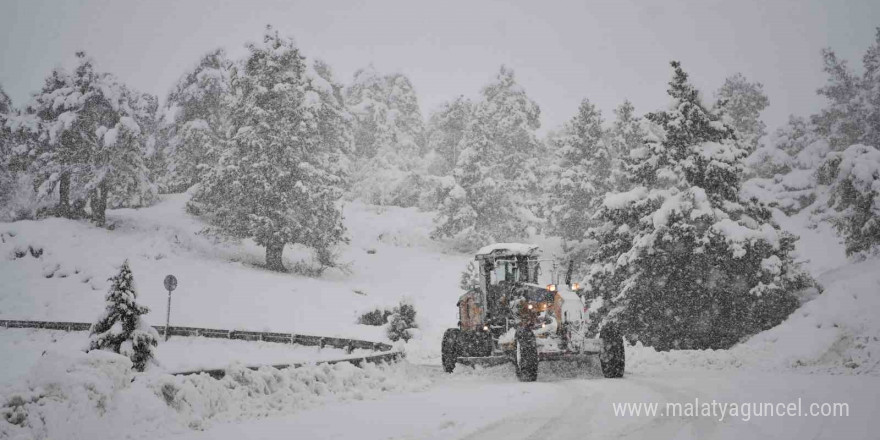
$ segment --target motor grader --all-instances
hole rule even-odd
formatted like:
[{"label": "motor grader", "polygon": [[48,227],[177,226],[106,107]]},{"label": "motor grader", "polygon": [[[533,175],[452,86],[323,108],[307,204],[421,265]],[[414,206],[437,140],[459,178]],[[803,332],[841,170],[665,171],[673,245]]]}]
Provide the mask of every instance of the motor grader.
[{"label": "motor grader", "polygon": [[519,381],[533,381],[537,379],[539,361],[569,361],[581,364],[598,356],[603,376],[611,378],[622,377],[625,363],[623,337],[614,325],[607,325],[600,330],[597,338],[589,337],[587,317],[583,289],[571,280],[571,262],[565,272],[563,283],[559,282],[562,268],[556,260],[542,259],[538,246],[519,243],[498,243],[481,248],[475,255],[475,263],[478,267],[478,284],[460,297],[458,302],[459,316],[458,328],[449,328],[444,334],[442,342],[442,364],[446,372],[452,372],[457,363],[468,365],[490,365],[513,362]]}]

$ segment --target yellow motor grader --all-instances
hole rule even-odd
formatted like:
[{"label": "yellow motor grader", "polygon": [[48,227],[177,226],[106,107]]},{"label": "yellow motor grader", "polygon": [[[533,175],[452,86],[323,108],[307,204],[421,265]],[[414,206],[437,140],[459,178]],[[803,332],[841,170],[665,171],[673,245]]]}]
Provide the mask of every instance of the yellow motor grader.
[{"label": "yellow motor grader", "polygon": [[587,313],[582,291],[576,283],[571,283],[571,263],[565,274],[564,283],[559,283],[560,265],[554,260],[541,258],[538,246],[519,243],[498,243],[481,248],[476,254],[475,261],[479,270],[479,284],[460,297],[458,302],[459,314],[458,328],[449,328],[444,334],[442,342],[442,361],[445,372],[452,372],[457,363],[489,365],[511,362],[515,365],[517,376],[521,381],[536,381],[539,361],[553,360],[583,362],[598,355],[604,377],[613,378],[622,377],[625,363],[623,337],[614,325],[606,325],[599,333],[598,338],[588,337]]}]

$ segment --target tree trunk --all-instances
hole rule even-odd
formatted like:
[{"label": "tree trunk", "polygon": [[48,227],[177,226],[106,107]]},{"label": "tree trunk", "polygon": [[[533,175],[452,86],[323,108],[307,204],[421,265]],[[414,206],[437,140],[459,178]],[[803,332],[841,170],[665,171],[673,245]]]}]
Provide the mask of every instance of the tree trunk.
[{"label": "tree trunk", "polygon": [[57,215],[61,217],[68,218],[70,217],[69,189],[70,185],[70,174],[66,172],[61,175],[59,182],[59,202],[57,208]]},{"label": "tree trunk", "polygon": [[97,188],[92,193],[91,201],[92,209],[92,218],[98,226],[103,226],[106,222],[106,212],[108,193],[108,184],[106,178],[99,183]]},{"label": "tree trunk", "polygon": [[282,256],[284,248],[284,243],[274,243],[266,246],[266,263],[267,267],[271,270],[283,272],[285,269],[283,265]]}]

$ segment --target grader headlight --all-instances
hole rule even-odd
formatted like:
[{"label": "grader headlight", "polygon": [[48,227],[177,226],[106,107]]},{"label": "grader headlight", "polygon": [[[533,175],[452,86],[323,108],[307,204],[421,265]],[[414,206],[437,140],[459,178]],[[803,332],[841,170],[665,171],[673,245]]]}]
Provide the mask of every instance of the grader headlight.
[{"label": "grader headlight", "polygon": [[555,292],[556,290],[556,285],[554,284],[550,284],[547,286],[547,290],[550,292]]}]

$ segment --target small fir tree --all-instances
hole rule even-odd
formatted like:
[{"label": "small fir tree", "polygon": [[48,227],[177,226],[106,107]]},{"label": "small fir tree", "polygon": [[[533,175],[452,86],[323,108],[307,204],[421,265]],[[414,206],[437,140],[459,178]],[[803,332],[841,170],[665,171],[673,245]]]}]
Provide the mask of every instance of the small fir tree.
[{"label": "small fir tree", "polygon": [[415,321],[416,317],[416,312],[414,306],[406,301],[402,301],[398,306],[394,308],[388,322],[387,334],[390,340],[395,341],[401,340],[408,341],[413,337],[411,330],[418,327]]},{"label": "small fir tree", "polygon": [[132,360],[134,369],[142,371],[154,356],[154,351],[159,337],[157,331],[145,322],[142,316],[149,312],[148,308],[136,303],[137,294],[132,272],[126,259],[118,274],[110,280],[112,284],[105,298],[107,308],[97,322],[93,324],[90,330],[90,336],[89,351],[98,349],[110,351],[127,356]]}]

